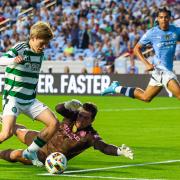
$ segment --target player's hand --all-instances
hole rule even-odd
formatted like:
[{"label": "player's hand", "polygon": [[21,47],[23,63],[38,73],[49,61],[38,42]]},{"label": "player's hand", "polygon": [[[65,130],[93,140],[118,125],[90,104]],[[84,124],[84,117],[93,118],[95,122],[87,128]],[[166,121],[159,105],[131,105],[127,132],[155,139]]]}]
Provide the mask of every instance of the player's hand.
[{"label": "player's hand", "polygon": [[123,143],[121,147],[119,147],[119,155],[122,155],[126,157],[126,158],[133,159],[133,155],[134,155],[131,149],[124,144]]},{"label": "player's hand", "polygon": [[79,100],[73,99],[72,100],[65,102],[64,107],[65,105],[65,108],[70,110],[75,111],[79,109],[81,106],[82,108],[82,104]]},{"label": "player's hand", "polygon": [[22,63],[24,60],[22,56],[17,56],[14,58],[14,62],[18,64]]}]

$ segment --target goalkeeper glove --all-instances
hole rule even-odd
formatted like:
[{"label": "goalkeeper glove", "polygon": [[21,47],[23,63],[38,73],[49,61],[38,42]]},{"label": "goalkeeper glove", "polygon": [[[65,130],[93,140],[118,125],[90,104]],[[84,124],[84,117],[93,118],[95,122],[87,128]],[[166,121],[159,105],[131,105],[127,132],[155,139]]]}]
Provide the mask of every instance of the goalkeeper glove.
[{"label": "goalkeeper glove", "polygon": [[82,108],[82,104],[79,100],[73,99],[72,100],[65,102],[64,105],[66,109],[74,111],[78,110],[81,106]]},{"label": "goalkeeper glove", "polygon": [[133,159],[133,154],[132,150],[128,147],[125,145],[123,143],[121,147],[118,147],[117,154],[118,155],[120,156],[121,155],[125,156],[126,158]]}]

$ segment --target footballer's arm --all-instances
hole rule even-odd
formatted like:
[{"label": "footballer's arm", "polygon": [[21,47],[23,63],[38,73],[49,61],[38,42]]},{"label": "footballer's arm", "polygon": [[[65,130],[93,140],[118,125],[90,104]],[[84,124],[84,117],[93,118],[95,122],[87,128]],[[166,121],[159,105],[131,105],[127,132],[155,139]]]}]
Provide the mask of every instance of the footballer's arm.
[{"label": "footballer's arm", "polygon": [[134,48],[134,50],[133,50],[135,55],[141,60],[141,63],[142,61],[145,66],[147,71],[152,71],[154,68],[154,66],[150,63],[149,62],[145,57],[142,52],[142,47],[144,47],[140,44],[138,42]]},{"label": "footballer's arm", "polygon": [[13,63],[20,63],[24,60],[23,59],[21,56],[17,56],[13,58],[5,57],[7,56],[4,56],[0,57],[0,66],[5,66],[9,65]]},{"label": "footballer's arm", "polygon": [[94,149],[96,149],[100,151],[105,154],[114,156],[118,156],[117,151],[118,151],[118,147],[110,144],[105,143],[103,140],[96,140],[94,143]]},{"label": "footballer's arm", "polygon": [[76,113],[73,111],[65,107],[65,103],[60,103],[62,104],[57,104],[55,108],[56,112],[63,116],[64,117],[69,118],[73,118],[74,117]]},{"label": "footballer's arm", "polygon": [[122,155],[130,159],[133,159],[133,154],[132,150],[128,147],[124,145],[120,146],[122,147],[117,147],[117,146],[105,143],[102,139],[99,139],[95,141],[94,144],[94,149],[96,149],[107,155],[117,156],[121,156]]}]

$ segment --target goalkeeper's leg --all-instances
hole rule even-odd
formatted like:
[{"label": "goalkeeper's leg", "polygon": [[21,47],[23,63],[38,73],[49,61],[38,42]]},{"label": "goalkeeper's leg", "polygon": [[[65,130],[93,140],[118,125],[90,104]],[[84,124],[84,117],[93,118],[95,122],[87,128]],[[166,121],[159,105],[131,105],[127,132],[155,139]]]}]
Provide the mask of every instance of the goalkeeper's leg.
[{"label": "goalkeeper's leg", "polygon": [[20,162],[27,165],[32,165],[32,162],[29,160],[22,158],[22,154],[23,150],[18,149],[20,150],[8,149],[6,150],[4,150],[0,151],[0,159],[7,160],[5,161],[12,162]]},{"label": "goalkeeper's leg", "polygon": [[[24,125],[19,124],[15,124],[14,127],[14,132],[13,132],[21,142],[27,145],[30,145],[33,141],[34,138],[37,137],[38,133],[39,135],[39,131],[31,130],[27,129]],[[0,117],[0,122],[1,120],[1,115]]]}]

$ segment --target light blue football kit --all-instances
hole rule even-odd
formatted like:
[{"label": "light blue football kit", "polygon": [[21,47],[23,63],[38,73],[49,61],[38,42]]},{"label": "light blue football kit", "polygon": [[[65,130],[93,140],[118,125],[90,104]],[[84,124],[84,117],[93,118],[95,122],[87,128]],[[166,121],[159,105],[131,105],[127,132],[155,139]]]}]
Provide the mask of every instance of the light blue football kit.
[{"label": "light blue football kit", "polygon": [[152,46],[155,52],[155,55],[152,62],[155,66],[155,70],[153,71],[152,76],[150,83],[150,85],[156,86],[163,86],[161,85],[167,86],[167,83],[172,79],[177,79],[176,75],[172,72],[173,70],[173,61],[177,42],[180,41],[180,28],[170,24],[168,30],[165,31],[160,29],[159,26],[156,26],[147,31],[140,40],[139,44],[143,46],[150,45]]},{"label": "light blue football kit", "polygon": [[[173,63],[175,52],[177,42],[180,41],[180,27],[177,27],[173,25],[169,25],[168,30],[165,31],[160,29],[159,26],[156,26],[147,31],[142,37],[138,43],[139,44],[144,47],[147,45],[151,45],[153,48],[155,52],[155,54],[153,58],[152,63],[155,67],[153,71],[152,70],[152,75],[149,83],[148,86],[164,86],[169,94],[169,96],[172,96],[172,93],[168,90],[167,86],[169,81],[173,79],[174,79],[178,82],[176,75],[173,72]],[[121,86],[119,82],[115,81],[112,84],[101,93],[102,95],[119,93],[129,97],[134,98],[134,92],[136,88],[131,87],[127,87]]]}]

